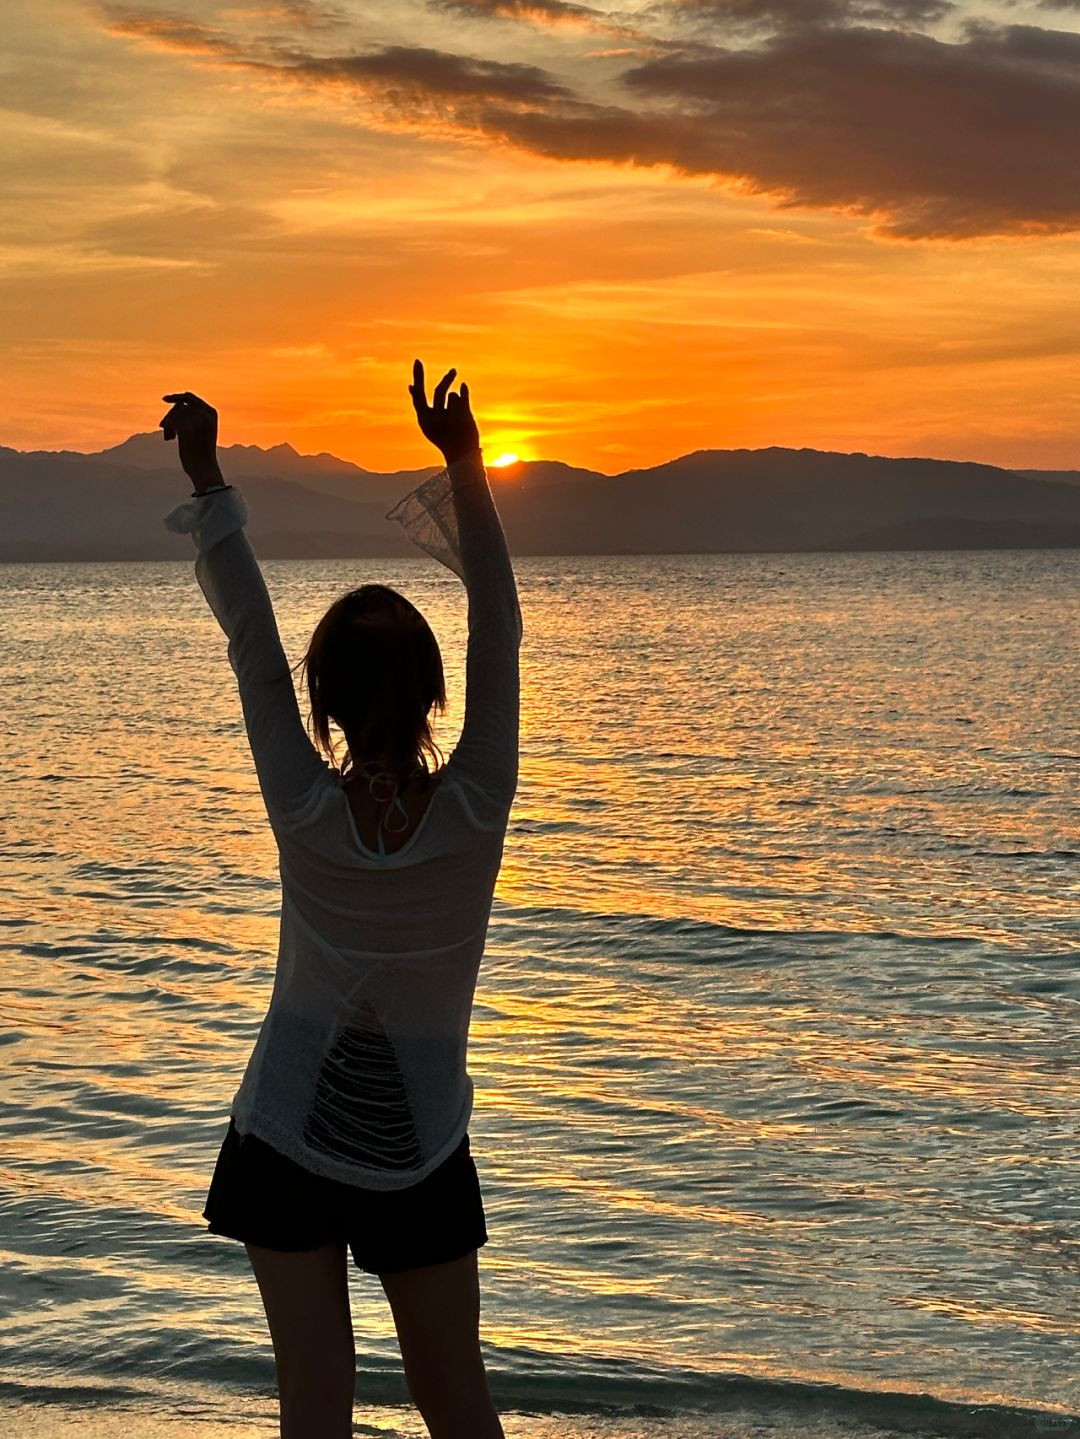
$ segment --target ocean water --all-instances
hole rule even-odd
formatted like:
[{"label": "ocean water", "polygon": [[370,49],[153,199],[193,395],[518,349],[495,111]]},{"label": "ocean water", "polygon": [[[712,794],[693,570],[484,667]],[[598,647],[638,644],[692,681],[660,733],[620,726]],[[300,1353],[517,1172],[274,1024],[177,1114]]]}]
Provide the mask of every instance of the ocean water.
[{"label": "ocean water", "polygon": [[[480,1254],[485,1355],[509,1439],[749,1439],[757,1435],[1080,1434],[1080,721],[1077,713],[1080,550],[1049,552],[522,559],[517,565],[524,620],[522,770],[476,998],[469,1062],[477,1096],[470,1130],[492,1237]],[[278,874],[222,636],[184,559],[171,563],[0,565],[0,649],[6,744],[0,824],[0,1433],[111,1435],[120,1408],[130,1434],[275,1433],[273,1354],[243,1247],[206,1231],[200,1211],[237,1083],[269,999],[277,934]],[[466,596],[455,576],[420,558],[376,563],[266,561],[263,567],[292,662],[331,599],[364,579],[396,585],[426,612],[442,644],[452,705],[437,734],[448,753],[461,726]],[[376,1279],[353,1271],[359,1433],[423,1434],[407,1400],[390,1314]]]}]

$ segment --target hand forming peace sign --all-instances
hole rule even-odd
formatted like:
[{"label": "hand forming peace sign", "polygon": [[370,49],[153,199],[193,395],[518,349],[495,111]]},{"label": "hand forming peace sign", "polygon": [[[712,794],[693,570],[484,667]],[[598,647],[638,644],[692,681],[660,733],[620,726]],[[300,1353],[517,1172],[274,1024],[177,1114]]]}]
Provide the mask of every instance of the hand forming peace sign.
[{"label": "hand forming peace sign", "polygon": [[470,408],[468,385],[462,382],[459,395],[446,392],[457,371],[451,368],[437,385],[433,395],[433,402],[429,407],[425,393],[424,369],[420,359],[416,359],[413,367],[413,384],[409,386],[421,431],[443,454],[447,464],[480,447],[479,430]]}]

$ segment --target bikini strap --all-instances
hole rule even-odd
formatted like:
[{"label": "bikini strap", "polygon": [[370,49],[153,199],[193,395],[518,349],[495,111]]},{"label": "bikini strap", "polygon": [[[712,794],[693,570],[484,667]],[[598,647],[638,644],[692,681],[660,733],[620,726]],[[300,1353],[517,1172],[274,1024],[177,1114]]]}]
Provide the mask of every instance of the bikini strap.
[{"label": "bikini strap", "polygon": [[[390,809],[380,814],[377,832],[378,853],[384,858],[386,853],[383,842],[383,830],[385,822],[387,833],[404,833],[408,826],[410,817],[398,794],[398,780],[369,761],[356,767],[357,771],[368,778],[370,793],[379,805],[386,803],[386,797],[377,795],[374,788],[378,784],[391,784]],[[396,804],[404,819],[404,824],[396,829],[386,823],[389,814]]]}]

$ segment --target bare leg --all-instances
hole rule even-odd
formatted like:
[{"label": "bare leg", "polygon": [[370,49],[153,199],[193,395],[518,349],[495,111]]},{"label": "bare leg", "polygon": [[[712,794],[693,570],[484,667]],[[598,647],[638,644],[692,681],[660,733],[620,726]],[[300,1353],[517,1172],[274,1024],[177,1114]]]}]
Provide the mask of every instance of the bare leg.
[{"label": "bare leg", "polygon": [[455,1261],[379,1276],[391,1306],[410,1393],[433,1439],[506,1439],[491,1397],[479,1343],[480,1296],[476,1250]]},{"label": "bare leg", "polygon": [[347,1439],[351,1436],[356,1359],[347,1276],[347,1248],[343,1240],[308,1251],[287,1253],[250,1245],[246,1247],[262,1297],[274,1350],[281,1412],[280,1439]]}]

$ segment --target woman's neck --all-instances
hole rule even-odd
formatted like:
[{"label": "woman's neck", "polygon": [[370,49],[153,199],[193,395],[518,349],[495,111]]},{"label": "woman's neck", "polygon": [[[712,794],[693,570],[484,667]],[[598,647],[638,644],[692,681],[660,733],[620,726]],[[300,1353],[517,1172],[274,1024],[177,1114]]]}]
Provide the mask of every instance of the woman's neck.
[{"label": "woman's neck", "polygon": [[[392,778],[399,777],[389,757],[384,755],[376,756],[353,755],[350,750],[350,765],[347,778],[369,778],[372,773],[388,775]],[[410,779],[423,778],[426,772],[415,764],[409,774],[401,777],[401,783],[407,783]]]}]

